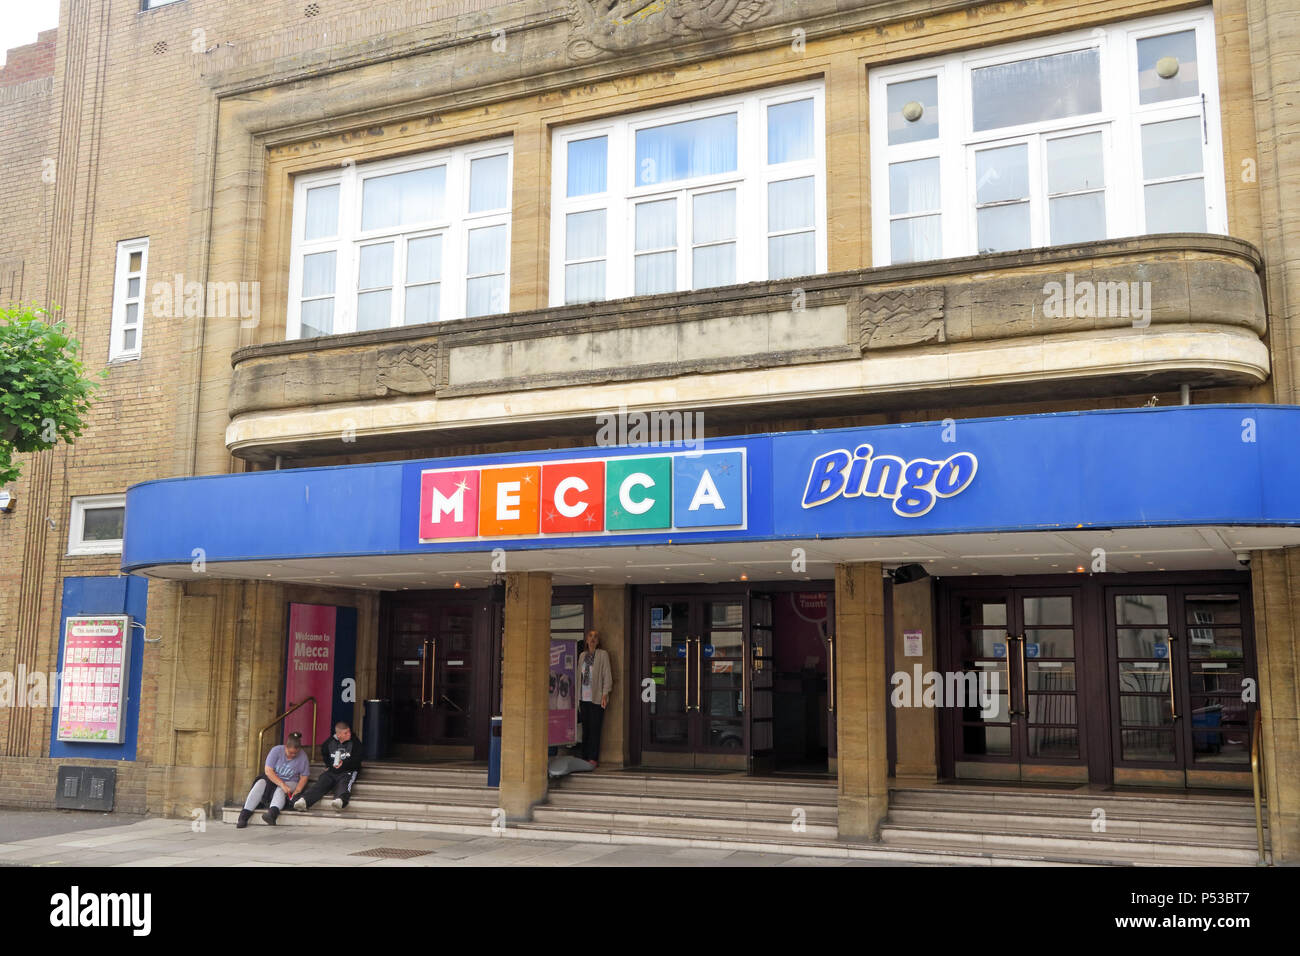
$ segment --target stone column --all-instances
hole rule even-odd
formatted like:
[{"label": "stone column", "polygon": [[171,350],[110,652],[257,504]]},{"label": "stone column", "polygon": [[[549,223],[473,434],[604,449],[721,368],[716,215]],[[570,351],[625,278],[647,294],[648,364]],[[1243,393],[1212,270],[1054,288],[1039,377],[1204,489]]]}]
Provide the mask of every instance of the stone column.
[{"label": "stone column", "polygon": [[888,807],[888,772],[885,709],[888,705],[886,689],[882,570],[879,563],[837,564],[835,571],[836,595],[835,649],[837,733],[838,745],[838,827],[840,837],[876,840]]},{"label": "stone column", "polygon": [[1300,546],[1273,551],[1252,552],[1253,605],[1259,684],[1259,704],[1263,720],[1263,747],[1269,833],[1274,863],[1300,864],[1300,775],[1295,772],[1300,763],[1300,694],[1296,693],[1300,676]]},{"label": "stone column", "polygon": [[524,820],[531,818],[532,808],[547,797],[548,700],[551,596],[551,575],[543,572],[513,572],[507,574],[503,642],[503,715],[500,796],[500,805],[509,819]]},{"label": "stone column", "polygon": [[[936,669],[937,651],[933,609],[933,579],[927,578],[892,587],[894,671],[908,674],[917,685],[915,668],[919,666],[922,675]],[[937,779],[937,709],[926,707],[902,707],[895,710],[896,757],[895,776],[899,778],[909,776]],[[918,657],[905,657],[904,634],[908,631],[921,631],[922,655]]]},{"label": "stone column", "polygon": [[869,188],[869,166],[863,160],[869,153],[865,68],[858,50],[846,50],[831,56],[825,78],[827,151],[826,162],[828,217],[828,259],[830,272],[866,268],[872,264],[871,256],[869,204],[863,202],[864,191]]},{"label": "stone column", "polygon": [[595,586],[593,590],[593,625],[600,633],[600,644],[609,654],[614,683],[602,728],[599,762],[602,767],[623,767],[629,760],[629,736],[628,731],[632,708],[639,705],[640,698],[639,689],[631,684],[633,651],[632,636],[627,627],[627,589],[623,586]]},{"label": "stone column", "polygon": [[1258,140],[1257,156],[1226,156],[1226,173],[1229,179],[1243,174],[1242,160],[1257,160],[1257,168],[1251,170],[1259,185],[1265,271],[1270,309],[1269,321],[1274,397],[1277,402],[1297,402],[1297,325],[1300,321],[1300,266],[1296,262],[1300,243],[1300,126],[1300,22],[1300,0],[1246,0],[1245,8],[1254,94],[1255,129]]}]

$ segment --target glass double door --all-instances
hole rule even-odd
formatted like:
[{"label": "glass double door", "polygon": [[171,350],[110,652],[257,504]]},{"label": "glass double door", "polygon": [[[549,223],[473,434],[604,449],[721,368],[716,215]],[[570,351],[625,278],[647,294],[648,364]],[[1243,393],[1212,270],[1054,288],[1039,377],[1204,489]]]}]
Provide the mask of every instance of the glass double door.
[{"label": "glass double door", "polygon": [[945,707],[952,716],[957,775],[1006,779],[1084,779],[1088,777],[1084,691],[1079,675],[1086,669],[1081,601],[1078,588],[1012,589],[956,591],[951,595],[948,667],[932,705]]},{"label": "glass double door", "polygon": [[746,597],[742,595],[644,596],[638,602],[644,636],[643,668],[649,680],[645,687],[641,742],[643,762],[685,767],[746,768],[749,752],[746,667]]},{"label": "glass double door", "polygon": [[1107,633],[1112,661],[1110,674],[1112,739],[1118,777],[1130,769],[1133,780],[1182,774],[1185,784],[1210,783],[1217,773],[1248,770],[1254,702],[1254,663],[1246,588],[1212,585],[1203,587],[1109,588],[1106,593]]},{"label": "glass double door", "polygon": [[946,685],[934,705],[946,707],[944,762],[955,776],[991,779],[1056,780],[1139,786],[1247,787],[1256,671],[1248,580],[1202,574],[1180,581],[1162,576],[1114,575],[1070,585],[1040,579],[1042,586],[985,586],[945,589],[947,631],[939,676]]}]

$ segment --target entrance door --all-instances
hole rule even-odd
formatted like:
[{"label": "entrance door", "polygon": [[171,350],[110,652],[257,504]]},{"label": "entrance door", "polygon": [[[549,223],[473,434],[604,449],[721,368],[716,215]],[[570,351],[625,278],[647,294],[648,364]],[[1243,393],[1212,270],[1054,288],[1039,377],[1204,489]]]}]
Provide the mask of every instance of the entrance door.
[{"label": "entrance door", "polygon": [[746,601],[743,594],[643,596],[638,603],[644,641],[643,665],[655,688],[642,726],[642,761],[649,765],[729,769],[746,769],[749,755],[746,673]]},{"label": "entrance door", "polygon": [[1250,729],[1255,704],[1244,682],[1255,674],[1248,597],[1244,587],[1207,585],[1196,587],[1109,588],[1106,593],[1108,646],[1110,659],[1112,738],[1116,783],[1162,783],[1189,786],[1233,785],[1249,765]]},{"label": "entrance door", "polygon": [[[1059,780],[1088,780],[1085,722],[1081,718],[1080,674],[1086,670],[1078,587],[954,591],[951,596],[950,652],[941,700],[929,702],[947,707],[954,725],[955,775],[998,779]],[[913,703],[927,704],[923,696],[914,693]]]},{"label": "entrance door", "polygon": [[[833,596],[831,591],[784,590],[751,596],[751,622],[753,657],[751,683],[753,702],[750,712],[754,773],[770,771],[819,774],[828,772],[835,742],[834,707],[834,640],[830,632],[833,619]],[[772,742],[770,755],[760,750],[761,717],[770,705]],[[770,687],[771,703],[765,706],[763,688]],[[760,647],[766,652],[766,659],[758,657]]]},{"label": "entrance door", "polygon": [[470,593],[406,598],[392,606],[389,613],[388,684],[393,711],[393,741],[399,752],[414,757],[485,757],[486,732],[491,686],[488,671],[495,644],[491,628],[501,620],[481,594]]}]

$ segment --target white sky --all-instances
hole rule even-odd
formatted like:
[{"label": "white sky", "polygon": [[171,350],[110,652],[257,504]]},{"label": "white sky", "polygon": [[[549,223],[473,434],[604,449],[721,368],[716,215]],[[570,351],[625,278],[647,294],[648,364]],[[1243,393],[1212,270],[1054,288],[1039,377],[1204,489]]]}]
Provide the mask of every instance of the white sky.
[{"label": "white sky", "polygon": [[8,49],[34,42],[39,32],[57,26],[59,17],[59,0],[0,0],[0,67],[5,63]]}]

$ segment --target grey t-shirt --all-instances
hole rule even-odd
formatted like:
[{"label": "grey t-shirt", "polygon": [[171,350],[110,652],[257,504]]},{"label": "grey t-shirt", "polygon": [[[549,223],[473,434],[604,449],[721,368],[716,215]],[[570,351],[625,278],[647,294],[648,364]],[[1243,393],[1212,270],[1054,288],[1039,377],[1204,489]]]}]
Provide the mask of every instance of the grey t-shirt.
[{"label": "grey t-shirt", "polygon": [[270,766],[285,784],[292,787],[296,784],[299,778],[307,774],[309,770],[309,762],[305,749],[299,748],[297,755],[291,759],[287,756],[286,749],[283,745],[276,745],[270,752],[265,762],[265,766]]}]

